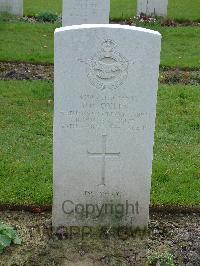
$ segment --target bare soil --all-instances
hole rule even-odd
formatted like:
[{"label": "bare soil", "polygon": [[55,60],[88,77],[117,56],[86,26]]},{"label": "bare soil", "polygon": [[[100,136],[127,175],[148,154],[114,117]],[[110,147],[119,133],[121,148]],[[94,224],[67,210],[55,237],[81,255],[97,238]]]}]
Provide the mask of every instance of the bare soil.
[{"label": "bare soil", "polygon": [[160,73],[159,81],[162,83],[167,84],[174,84],[193,85],[199,85],[200,83],[200,71],[198,70],[192,70],[194,71],[188,70],[173,69],[169,69],[161,72]]},{"label": "bare soil", "polygon": [[[53,81],[53,65],[47,64],[48,65],[40,64],[33,64],[25,62],[0,62],[0,80],[45,80],[54,82]],[[177,84],[192,85],[196,85],[200,84],[200,70],[196,70],[190,71],[192,70],[169,69],[164,70],[160,72],[160,82],[166,84]]]},{"label": "bare soil", "polygon": [[[23,240],[23,244],[19,246],[12,246],[6,249],[4,253],[0,256],[0,266],[14,266],[21,265],[33,266],[82,265],[149,265],[147,262],[149,258],[156,254],[173,254],[174,265],[198,266],[200,261],[200,215],[196,213],[184,214],[175,214],[151,213],[151,221],[149,225],[149,231],[147,235],[141,239],[141,236],[131,237],[128,231],[121,231],[118,234],[110,228],[106,230],[103,234],[93,233],[84,235],[80,233],[76,234],[71,233],[59,234],[53,234],[51,226],[51,212],[45,212],[39,214],[21,211],[0,211],[0,220],[14,227]],[[155,262],[153,265],[167,265],[167,263],[161,264]]]},{"label": "bare soil", "polygon": [[0,62],[0,80],[44,80],[53,81],[53,65],[49,65],[35,64],[20,62]]}]

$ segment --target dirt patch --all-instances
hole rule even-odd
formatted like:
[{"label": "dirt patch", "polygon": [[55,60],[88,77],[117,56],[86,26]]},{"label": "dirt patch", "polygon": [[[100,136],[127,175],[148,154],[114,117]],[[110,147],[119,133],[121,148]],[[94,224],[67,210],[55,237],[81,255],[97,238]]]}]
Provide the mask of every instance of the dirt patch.
[{"label": "dirt patch", "polygon": [[28,265],[42,265],[40,266],[49,265],[111,265],[146,265],[147,258],[153,258],[153,254],[172,254],[175,265],[199,265],[200,257],[200,216],[196,214],[176,214],[178,215],[151,213],[151,219],[148,235],[142,239],[135,237],[130,237],[128,232],[113,233],[111,228],[100,235],[93,234],[87,235],[82,238],[81,234],[76,235],[65,234],[59,235],[52,234],[51,221],[51,213],[49,212],[38,214],[32,214],[28,212],[16,212],[6,211],[0,213],[0,220],[16,228],[23,241],[23,245],[19,246],[12,246],[6,250],[4,254],[0,255],[0,265]]},{"label": "dirt patch", "polygon": [[184,70],[176,69],[170,69],[172,70],[168,70],[161,72],[160,73],[160,77],[159,79],[161,83],[170,84],[176,84],[193,85],[199,85],[200,83],[200,71],[195,70],[193,71]]},{"label": "dirt patch", "polygon": [[[42,64],[34,64],[23,62],[0,62],[0,80],[45,80],[54,82],[53,81],[53,65],[47,64],[46,65]],[[170,69],[166,69],[168,70],[161,70],[160,73],[160,77],[159,79],[161,83],[170,84],[174,84],[195,85],[199,85],[200,83],[200,71],[198,70],[189,71],[191,70]]]},{"label": "dirt patch", "polygon": [[20,62],[0,62],[0,79],[3,80],[44,80],[53,81],[53,65],[49,65],[35,64]]}]

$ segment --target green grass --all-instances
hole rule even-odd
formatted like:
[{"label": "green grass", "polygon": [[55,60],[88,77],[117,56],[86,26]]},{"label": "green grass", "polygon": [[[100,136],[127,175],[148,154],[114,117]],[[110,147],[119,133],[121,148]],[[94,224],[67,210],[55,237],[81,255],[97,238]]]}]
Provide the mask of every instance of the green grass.
[{"label": "green grass", "polygon": [[168,17],[181,21],[187,20],[194,21],[200,21],[200,4],[199,0],[169,0],[168,13]]},{"label": "green grass", "polygon": [[[1,106],[0,117],[0,141],[1,145],[0,149],[1,153],[0,168],[0,203],[31,204],[49,204],[52,200],[52,139],[53,89],[52,85],[46,82],[36,81],[0,81],[0,102]],[[198,169],[200,144],[199,145],[200,113],[199,105],[200,99],[200,86],[160,86],[158,97],[158,107],[155,148],[154,155],[152,188],[152,203],[157,204],[165,204],[198,205],[200,201],[200,179],[199,174],[200,169]]]},{"label": "green grass", "polygon": [[24,14],[30,16],[34,16],[39,13],[45,11],[53,12],[54,13],[61,14],[62,10],[62,1],[64,0],[24,0]]},{"label": "green grass", "polygon": [[[193,21],[200,21],[200,7],[199,0],[169,0],[168,11],[168,18],[174,19],[178,21],[184,21],[188,20]],[[128,19],[132,18],[136,15],[137,1],[138,0],[111,0],[111,9],[110,18],[113,19]]]},{"label": "green grass", "polygon": [[[53,33],[56,26],[50,23],[46,24],[8,23],[0,23],[0,43],[0,60],[5,61],[20,61],[48,63],[53,63]],[[162,42],[161,65],[169,67],[185,67],[198,68],[200,64],[199,50],[200,28],[198,27],[182,27],[174,28],[155,26],[150,27],[147,24],[147,27],[160,31],[163,36]]]},{"label": "green grass", "polygon": [[194,204],[199,205],[200,199],[200,170],[199,166],[200,156],[200,140],[199,136],[200,124],[200,86],[168,86],[166,85],[161,87],[158,93],[157,118],[156,137],[154,152],[153,174],[152,185],[152,203],[157,204],[181,204],[185,205]]},{"label": "green grass", "polygon": [[16,23],[2,23],[0,26],[0,60],[12,61],[25,61],[32,62],[53,63],[53,45],[54,31],[56,26],[52,24],[38,24]]},{"label": "green grass", "polygon": [[44,203],[51,202],[52,176],[52,103],[48,102],[52,97],[52,85],[40,82],[2,82],[1,80],[0,85],[1,122],[0,129],[1,133],[0,138],[1,147],[0,176],[0,199],[1,203],[9,202],[16,203]]},{"label": "green grass", "polygon": [[129,19],[134,17],[136,14],[137,1],[135,0],[111,0],[110,3],[111,3],[110,8],[110,18],[113,20]]},{"label": "green grass", "polygon": [[[168,17],[177,19],[178,20],[200,20],[200,13],[199,0],[169,0]],[[62,0],[24,0],[24,11],[25,15],[33,16],[41,12],[46,11],[50,11],[56,13],[61,14]],[[111,0],[111,13],[110,15],[111,19],[127,19],[132,18],[136,13],[136,0]]]},{"label": "green grass", "polygon": [[179,28],[163,27],[148,27],[158,31],[162,34],[162,41],[161,62],[161,66],[173,67],[190,68],[200,68],[200,49],[199,45],[200,35],[200,27],[183,27]]}]

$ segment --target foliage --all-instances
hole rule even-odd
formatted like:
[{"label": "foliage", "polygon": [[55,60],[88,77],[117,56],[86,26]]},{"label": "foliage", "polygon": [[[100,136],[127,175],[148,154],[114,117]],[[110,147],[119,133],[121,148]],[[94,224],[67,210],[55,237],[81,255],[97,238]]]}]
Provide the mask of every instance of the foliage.
[{"label": "foliage", "polygon": [[153,266],[161,265],[166,266],[174,266],[173,257],[170,253],[166,252],[164,253],[160,253],[162,254],[157,253],[148,257],[148,265]]},{"label": "foliage", "polygon": [[58,15],[54,13],[46,11],[47,12],[40,12],[37,16],[36,14],[36,19],[40,22],[52,22],[50,23],[57,21],[58,19]]},{"label": "foliage", "polygon": [[12,228],[8,226],[1,222],[0,223],[0,253],[2,253],[6,247],[10,246],[12,244],[16,244],[20,245],[21,244],[21,240],[18,235],[16,231]]}]

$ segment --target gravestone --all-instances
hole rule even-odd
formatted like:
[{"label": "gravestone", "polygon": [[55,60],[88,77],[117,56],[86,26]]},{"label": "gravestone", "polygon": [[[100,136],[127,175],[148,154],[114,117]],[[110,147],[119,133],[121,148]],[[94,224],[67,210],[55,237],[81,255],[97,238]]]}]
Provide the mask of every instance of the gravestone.
[{"label": "gravestone", "polygon": [[163,17],[167,16],[167,12],[168,0],[137,0],[137,13],[138,17],[141,13],[148,15],[146,16],[163,16]]},{"label": "gravestone", "polygon": [[100,24],[105,24],[109,23],[109,22],[110,0],[72,0],[63,0],[62,24],[64,26],[76,25],[85,24],[93,24],[91,23]]},{"label": "gravestone", "polygon": [[136,27],[117,25],[79,25],[57,29],[55,33],[55,97],[54,126],[54,186],[53,209],[53,227],[66,226],[123,225],[144,228],[148,223],[153,150],[156,108],[156,100],[159,70],[161,36],[158,32]]},{"label": "gravestone", "polygon": [[4,12],[14,15],[19,16],[23,16],[23,0],[0,0],[0,13],[3,12]]}]

